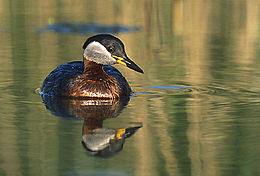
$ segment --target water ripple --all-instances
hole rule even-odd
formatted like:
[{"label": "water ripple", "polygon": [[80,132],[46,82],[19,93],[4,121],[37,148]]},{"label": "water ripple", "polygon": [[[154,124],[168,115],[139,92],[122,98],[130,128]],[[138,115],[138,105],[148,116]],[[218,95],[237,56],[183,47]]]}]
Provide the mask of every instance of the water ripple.
[{"label": "water ripple", "polygon": [[76,33],[81,34],[100,33],[122,33],[136,31],[140,30],[140,27],[128,27],[121,25],[109,25],[94,23],[81,24],[79,23],[54,23],[38,29],[38,32],[41,33],[49,31],[57,32],[58,33]]}]

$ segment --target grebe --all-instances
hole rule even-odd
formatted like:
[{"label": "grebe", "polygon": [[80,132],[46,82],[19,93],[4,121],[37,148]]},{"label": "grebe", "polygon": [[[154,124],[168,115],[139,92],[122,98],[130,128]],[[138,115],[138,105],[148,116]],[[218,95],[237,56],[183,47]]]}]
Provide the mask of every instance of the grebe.
[{"label": "grebe", "polygon": [[48,75],[44,81],[41,87],[41,93],[49,95],[62,97],[81,98],[99,98],[112,99],[119,98],[125,96],[130,96],[132,91],[127,81],[118,70],[111,65],[119,63],[134,70],[143,74],[143,70],[132,61],[127,56],[125,52],[124,45],[121,40],[109,34],[100,34],[91,37],[87,39],[83,46],[84,51],[83,56],[83,61],[77,61],[63,64],[59,66]]}]

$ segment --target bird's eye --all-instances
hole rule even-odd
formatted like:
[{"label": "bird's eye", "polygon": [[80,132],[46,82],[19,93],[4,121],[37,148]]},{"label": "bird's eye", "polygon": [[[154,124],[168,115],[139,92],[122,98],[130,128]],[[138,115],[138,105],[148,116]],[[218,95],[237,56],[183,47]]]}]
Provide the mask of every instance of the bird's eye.
[{"label": "bird's eye", "polygon": [[108,50],[110,52],[114,52],[115,48],[114,50],[114,47],[109,47]]}]

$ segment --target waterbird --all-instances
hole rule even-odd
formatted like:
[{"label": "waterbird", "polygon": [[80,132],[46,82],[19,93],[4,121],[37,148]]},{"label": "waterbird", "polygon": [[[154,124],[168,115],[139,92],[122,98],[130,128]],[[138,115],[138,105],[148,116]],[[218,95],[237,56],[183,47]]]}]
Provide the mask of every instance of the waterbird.
[{"label": "waterbird", "polygon": [[59,66],[48,75],[43,82],[41,88],[42,94],[61,97],[80,98],[91,98],[114,99],[130,96],[132,91],[127,81],[121,73],[116,68],[110,65],[119,64],[123,65],[140,73],[144,73],[142,69],[131,60],[127,56],[123,42],[118,38],[110,34],[98,34],[87,39],[83,45],[83,61],[76,61],[63,64]]}]

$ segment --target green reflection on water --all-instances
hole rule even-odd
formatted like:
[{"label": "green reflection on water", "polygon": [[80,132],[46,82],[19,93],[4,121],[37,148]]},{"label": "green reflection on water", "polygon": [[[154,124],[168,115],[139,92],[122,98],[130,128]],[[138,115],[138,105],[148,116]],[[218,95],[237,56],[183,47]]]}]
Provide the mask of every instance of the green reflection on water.
[{"label": "green reflection on water", "polygon": [[[58,1],[28,1],[1,1],[0,15],[2,20],[0,24],[0,62],[2,66],[0,70],[1,132],[0,139],[0,175],[70,175],[101,175],[105,173],[109,175],[259,175],[260,140],[259,121],[259,52],[259,1],[141,1],[86,1],[82,2]],[[46,26],[51,19],[59,22],[117,24],[128,26],[141,26],[141,31],[117,35],[125,42],[128,55],[146,71],[142,76],[123,67],[116,66],[126,77],[135,91],[148,94],[135,94],[118,118],[105,120],[104,126],[111,128],[123,128],[134,122],[142,122],[143,126],[136,134],[125,142],[124,149],[112,157],[104,159],[87,155],[81,144],[81,136],[82,120],[67,120],[54,116],[45,108],[39,95],[35,94],[34,90],[39,87],[46,75],[60,64],[82,58],[81,45],[89,35],[63,34],[48,32],[41,34],[36,32],[38,28]],[[164,89],[164,87],[191,86],[187,89]],[[148,86],[162,87],[161,89]]]}]

